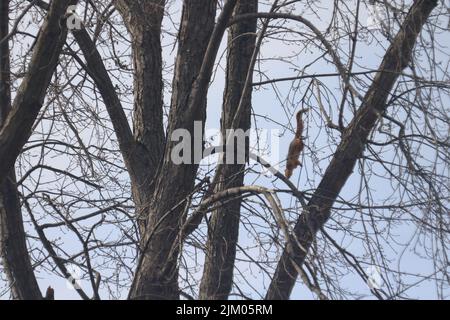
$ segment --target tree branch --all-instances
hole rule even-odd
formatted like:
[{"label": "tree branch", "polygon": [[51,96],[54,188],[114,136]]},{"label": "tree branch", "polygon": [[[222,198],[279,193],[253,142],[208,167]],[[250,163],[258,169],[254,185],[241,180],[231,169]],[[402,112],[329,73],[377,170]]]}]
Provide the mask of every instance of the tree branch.
[{"label": "tree branch", "polygon": [[42,106],[48,86],[54,71],[56,69],[58,58],[66,39],[67,33],[64,16],[69,5],[77,2],[73,0],[52,1],[49,12],[43,25],[40,30],[33,55],[30,62],[28,71],[17,93],[12,109],[7,118],[4,125],[0,131],[0,183],[14,166],[16,160],[31,134],[31,130],[34,123]]},{"label": "tree branch", "polygon": [[356,162],[362,155],[369,135],[381,115],[385,112],[387,107],[386,103],[389,93],[392,89],[400,73],[409,64],[416,40],[421,30],[432,10],[437,4],[437,0],[416,0],[409,12],[399,32],[390,46],[381,64],[380,68],[363,100],[363,104],[346,130],[334,156],[320,183],[308,204],[308,209],[303,211],[294,229],[294,233],[302,246],[294,246],[291,255],[289,248],[285,248],[267,293],[266,298],[270,300],[275,299],[288,299],[296,280],[298,273],[291,259],[299,266],[303,264],[317,232],[323,227],[329,218],[331,207],[351,174]]}]

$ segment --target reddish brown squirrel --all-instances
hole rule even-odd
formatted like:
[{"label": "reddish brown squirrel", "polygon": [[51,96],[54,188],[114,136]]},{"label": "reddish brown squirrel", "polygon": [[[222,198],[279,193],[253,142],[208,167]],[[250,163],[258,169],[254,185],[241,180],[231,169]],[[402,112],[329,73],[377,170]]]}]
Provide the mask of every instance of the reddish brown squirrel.
[{"label": "reddish brown squirrel", "polygon": [[293,141],[290,143],[287,158],[285,174],[286,177],[289,178],[292,176],[293,172],[297,167],[302,165],[299,160],[302,150],[303,152],[304,146],[303,139],[302,135],[304,127],[302,118],[302,114],[308,111],[308,109],[303,109],[298,112],[296,116],[297,124],[297,129]]}]

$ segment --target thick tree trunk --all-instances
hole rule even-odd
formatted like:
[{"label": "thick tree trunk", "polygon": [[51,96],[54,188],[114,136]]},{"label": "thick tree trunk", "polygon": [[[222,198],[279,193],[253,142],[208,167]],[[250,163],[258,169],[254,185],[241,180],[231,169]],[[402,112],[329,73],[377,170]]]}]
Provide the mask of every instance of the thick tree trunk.
[{"label": "thick tree trunk", "polygon": [[[132,182],[133,195],[140,220],[142,251],[147,253],[141,256],[129,296],[135,299],[173,299],[179,297],[177,282],[178,278],[176,262],[178,251],[174,244],[174,240],[180,229],[184,204],[177,206],[193,188],[198,165],[194,164],[174,165],[170,156],[174,144],[171,140],[162,141],[151,134],[143,138],[160,125],[152,126],[151,122],[160,117],[155,110],[160,102],[160,109],[162,113],[162,101],[157,94],[158,86],[147,82],[161,82],[161,49],[159,40],[164,1],[145,1],[116,0],[115,4],[123,17],[132,38],[135,73],[135,109],[134,122],[135,136],[131,140],[121,107],[100,57],[88,35],[83,30],[74,34],[86,58],[89,72],[96,82],[104,100],[117,133],[119,142]],[[226,8],[233,8],[236,0],[228,1],[223,11],[228,14],[217,24],[220,28],[214,28],[216,1],[201,2],[203,1],[186,0],[184,4],[179,39],[179,47],[174,77],[171,110],[169,117],[168,135],[176,129],[184,128],[193,133],[194,120],[205,122],[206,112],[206,97],[207,89],[217,51],[230,14]],[[165,144],[164,160],[160,163],[159,149]],[[213,43],[209,43],[213,29],[216,32]],[[158,165],[160,166],[157,178],[152,180]]]},{"label": "thick tree trunk", "polygon": [[333,158],[324,175],[322,180],[308,204],[308,209],[302,213],[294,229],[294,233],[302,248],[295,244],[295,240],[288,241],[278,265],[266,296],[267,299],[289,299],[292,290],[298,275],[294,264],[301,266],[305,260],[308,251],[316,234],[324,225],[330,217],[330,210],[333,204],[347,180],[352,173],[356,162],[362,155],[369,135],[379,118],[387,109],[386,101],[401,71],[406,68],[410,60],[416,40],[423,26],[433,9],[437,4],[437,0],[416,0],[409,12],[399,32],[391,44],[379,68],[380,72],[375,77],[371,86],[366,94],[362,105],[346,130]]},{"label": "thick tree trunk", "polygon": [[[180,244],[175,242],[185,219],[186,198],[193,189],[198,165],[193,160],[191,164],[176,165],[172,160],[171,154],[178,142],[173,141],[169,138],[166,143],[164,159],[155,184],[155,190],[150,205],[146,233],[142,243],[143,255],[136,274],[130,294],[131,298],[150,299],[179,299],[178,278],[178,267],[177,262]],[[173,93],[171,110],[169,120],[168,137],[177,129],[185,129],[194,137],[194,121],[201,121],[204,127],[206,115],[206,99],[208,88],[219,47],[237,0],[227,0],[214,27],[214,22],[216,6],[216,1],[203,1],[185,0],[183,8],[183,14],[179,36],[179,48],[173,85]]]},{"label": "thick tree trunk", "polygon": [[[129,297],[136,299],[179,299],[178,283],[177,249],[173,250],[174,240],[179,231],[184,204],[177,206],[193,188],[198,165],[192,164],[175,165],[170,158],[172,142],[168,140],[164,160],[160,174],[156,181],[155,192],[150,206],[146,234],[142,242],[144,255],[140,264]],[[216,1],[203,2],[192,0],[185,0],[183,7],[182,19],[179,34],[179,45],[174,78],[172,98],[168,132],[170,133],[179,128],[185,128],[193,133],[193,121],[187,121],[188,98],[191,93],[194,82],[200,71],[210,37],[213,30],[216,7]],[[205,111],[193,116],[195,120],[205,121]],[[199,110],[205,109],[206,101],[205,97]]]},{"label": "thick tree trunk", "polygon": [[[16,178],[14,173],[14,169],[11,169],[6,178],[0,185],[0,254],[4,270],[9,280],[13,299],[28,300],[37,300],[42,298],[31,264],[26,244],[26,238],[23,223],[20,203],[16,186]],[[5,41],[0,47],[0,129],[2,126],[7,116],[11,109],[10,74],[10,62],[9,41]],[[8,27],[9,21],[8,15],[9,9],[9,0],[0,1],[0,39],[4,39],[9,33]]]},{"label": "thick tree trunk", "polygon": [[139,0],[116,0],[116,6],[120,12],[131,36],[133,55],[134,77],[134,110],[133,127],[135,140],[147,150],[150,163],[150,178],[152,178],[161,159],[164,149],[163,108],[162,52],[161,41],[161,26],[164,13],[165,0],[151,0],[147,1]]},{"label": "thick tree trunk", "polygon": [[[227,299],[231,291],[233,280],[233,274],[239,230],[241,200],[236,200],[227,203],[217,210],[213,212],[209,223],[207,249],[203,274],[199,295],[200,299],[219,300]],[[256,31],[256,19],[249,19],[232,26],[229,32],[226,81],[221,125],[222,129],[223,143],[226,144],[226,130],[231,129],[233,120],[240,102],[255,47]],[[216,188],[217,193],[230,188],[243,186],[245,165],[226,165]],[[244,108],[240,117],[238,128],[246,131],[250,129],[251,119],[251,89],[244,98]],[[258,0],[250,0],[243,2],[239,2],[235,10],[235,15],[257,12]]]},{"label": "thick tree trunk", "polygon": [[36,300],[43,299],[29,258],[29,256],[24,228],[20,203],[17,190],[15,176],[12,171],[0,186],[0,254],[2,259],[2,263],[10,284],[13,299],[28,300]]}]

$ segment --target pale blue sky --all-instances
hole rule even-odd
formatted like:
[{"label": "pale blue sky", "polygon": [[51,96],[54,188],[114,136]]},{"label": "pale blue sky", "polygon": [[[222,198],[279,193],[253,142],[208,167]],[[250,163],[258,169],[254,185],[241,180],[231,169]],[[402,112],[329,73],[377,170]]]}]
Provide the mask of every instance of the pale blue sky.
[{"label": "pale blue sky", "polygon": [[[253,111],[260,116],[267,117],[270,121],[265,120],[261,117],[256,117],[258,128],[277,130],[282,134],[279,141],[279,158],[281,162],[287,151],[287,147],[292,137],[292,133],[283,129],[279,124],[287,124],[299,106],[300,100],[310,80],[305,80],[297,89],[293,89],[292,82],[277,83],[276,93],[270,85],[259,88],[253,92]],[[310,150],[306,150],[303,158],[304,168],[297,171],[292,179],[300,190],[309,190],[320,182],[320,171],[326,169],[335,146],[330,144],[330,137],[323,129],[323,123],[318,122],[321,114],[311,98],[312,113],[305,119],[307,126],[305,134],[308,146],[315,151],[316,158],[312,158]],[[262,55],[264,59],[290,56],[290,61],[297,65],[273,60],[264,62],[261,66],[270,78],[294,76],[300,72],[294,67],[302,67],[313,62],[321,53],[313,46],[308,53],[297,46],[272,40],[263,44]],[[414,283],[418,280],[413,274],[425,275],[433,272],[433,261],[420,257],[421,252],[416,253],[410,248],[402,252],[402,246],[386,243],[382,246],[390,260],[388,268],[412,274],[402,279],[407,282]],[[220,117],[224,83],[225,41],[220,52],[221,67],[217,68],[208,98],[208,114],[206,128],[214,130],[220,128]],[[387,42],[385,40],[379,43],[374,42],[370,44],[360,41],[357,47],[355,72],[378,68]],[[78,299],[78,294],[67,288],[66,280],[43,273],[37,273],[42,291],[49,285],[55,288],[58,298],[71,299]],[[239,269],[246,270],[246,276],[257,291],[264,292],[270,280],[255,266],[250,266],[246,263],[238,262]],[[366,283],[353,273],[343,274],[339,281],[340,285],[350,291],[359,293],[367,298],[372,298]],[[351,239],[340,231],[326,230],[348,250],[356,254],[370,251],[361,240]],[[382,205],[383,201],[392,191],[386,180],[379,177],[372,176],[369,184],[375,197],[374,201],[375,205]],[[333,0],[320,1],[322,9],[314,13],[305,12],[305,17],[312,20],[322,31],[326,28],[331,14],[329,7]],[[436,289],[432,281],[425,281],[408,290],[407,295],[413,298],[436,298]],[[349,180],[341,194],[344,199],[349,201],[359,195],[360,176],[355,169],[355,173]],[[408,243],[416,239],[416,228],[410,224],[395,228],[396,240],[403,243]],[[448,65],[448,58],[444,51],[450,47],[450,39],[447,32],[438,35],[435,40],[443,49],[441,53],[436,49],[437,59]],[[274,182],[271,178],[249,175],[246,183],[286,189],[280,182]],[[335,73],[337,69],[331,64],[322,62],[314,64],[305,71],[309,74]],[[341,96],[338,77],[327,77],[319,79],[328,89],[330,94],[335,94],[338,100]],[[168,45],[164,47],[164,58],[169,67],[172,63],[176,52],[171,45],[172,38],[166,35],[162,41]],[[51,237],[60,238],[69,251],[77,251],[80,247],[72,245],[76,239],[68,234],[50,233]],[[292,299],[309,299],[314,297],[299,283],[294,290]],[[254,239],[250,237],[246,229],[242,227],[239,245],[252,247]],[[289,195],[279,195],[284,208],[299,207]],[[178,21],[180,1],[175,1],[170,11],[175,16],[174,21]],[[335,120],[339,101],[330,98],[330,109]],[[242,287],[250,293],[254,290],[243,283],[243,277],[238,275],[236,279]],[[175,31],[166,18],[163,23],[167,32]],[[359,218],[360,212],[342,212],[347,219],[353,215]],[[393,156],[393,150],[389,150],[381,156],[386,159]],[[259,248],[249,249],[247,252],[257,255]],[[83,287],[89,292],[89,282],[83,281]],[[364,10],[361,14],[361,21],[368,19]],[[344,40],[341,47],[344,53],[348,49]],[[437,73],[438,80],[450,81],[442,77],[442,73]],[[447,113],[449,96],[444,96]],[[171,97],[166,92],[165,100],[168,105]],[[172,77],[170,72],[164,76],[170,82]],[[345,272],[345,267],[340,266],[335,270]],[[298,30],[299,24],[288,24]],[[294,13],[301,14],[301,5],[296,5],[300,8]],[[56,160],[55,165],[64,165],[60,160]],[[375,171],[382,172],[382,168],[376,166]],[[126,289],[123,289],[122,298],[126,297]],[[333,138],[338,139],[339,134],[333,133]],[[350,7],[355,1],[346,1]],[[362,229],[361,224],[352,227]],[[383,39],[379,32],[376,38]],[[237,257],[245,258],[241,252]],[[287,108],[283,107],[280,101],[286,104]],[[262,6],[262,10],[267,10],[267,6]],[[259,297],[254,292],[252,298]],[[299,85],[298,81],[294,83],[294,87]],[[325,90],[323,96],[324,102],[326,95]],[[255,81],[261,80],[257,75]],[[385,227],[381,222],[379,228]],[[448,297],[449,291],[447,286],[446,291]],[[449,170],[443,166],[441,170]],[[109,228],[102,231],[107,233]],[[342,60],[346,62],[343,55]]]}]

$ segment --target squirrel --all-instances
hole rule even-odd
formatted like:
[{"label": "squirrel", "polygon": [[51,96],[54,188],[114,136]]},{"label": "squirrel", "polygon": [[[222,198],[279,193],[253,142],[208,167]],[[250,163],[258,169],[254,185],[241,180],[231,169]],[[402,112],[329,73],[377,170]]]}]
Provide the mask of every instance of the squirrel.
[{"label": "squirrel", "polygon": [[298,166],[303,166],[299,160],[300,155],[304,148],[303,138],[302,135],[304,127],[302,118],[302,114],[308,111],[308,109],[303,109],[298,112],[296,116],[297,124],[297,128],[294,139],[292,141],[289,146],[286,165],[285,175],[288,179],[292,176],[293,172]]}]

